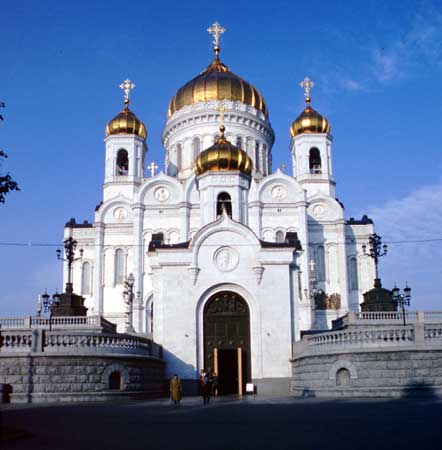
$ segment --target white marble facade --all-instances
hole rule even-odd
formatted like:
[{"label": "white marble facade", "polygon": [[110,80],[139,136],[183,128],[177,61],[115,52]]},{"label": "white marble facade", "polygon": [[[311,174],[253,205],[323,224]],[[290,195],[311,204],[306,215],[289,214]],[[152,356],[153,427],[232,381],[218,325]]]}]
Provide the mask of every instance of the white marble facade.
[{"label": "white marble facade", "polygon": [[[135,276],[134,327],[136,332],[150,334],[157,343],[163,345],[169,374],[178,371],[182,378],[194,378],[203,366],[203,310],[205,302],[216,292],[228,290],[240,294],[247,303],[250,311],[251,367],[253,379],[289,377],[293,342],[299,340],[303,330],[328,328],[338,314],[358,310],[364,292],[372,287],[374,272],[373,262],[362,253],[361,246],[373,231],[372,221],[345,220],[343,206],[336,200],[332,166],[332,136],[321,133],[303,133],[293,138],[290,147],[293,163],[293,176],[271,168],[271,156],[274,134],[268,118],[260,111],[238,101],[220,100],[187,105],[168,118],[163,134],[166,161],[164,171],[154,176],[147,176],[145,169],[147,146],[144,139],[133,134],[116,134],[105,137],[105,175],[102,204],[98,207],[92,224],[67,223],[64,237],[73,236],[84,251],[83,259],[75,262],[73,271],[74,291],[85,296],[89,314],[101,314],[118,325],[119,331],[125,331],[126,309],[122,294],[124,281],[130,272]],[[251,177],[238,172],[208,172],[196,177],[193,170],[194,161],[198,153],[211,146],[219,132],[221,103],[225,107],[224,121],[228,140],[246,151],[253,161],[254,171]],[[316,262],[314,272],[317,287],[329,295],[340,294],[340,308],[317,310],[311,297],[311,260]],[[232,200],[232,217],[217,214],[217,194],[227,192]],[[289,245],[267,245],[262,242],[284,242],[287,232],[297,233],[302,250]],[[123,174],[117,170],[116,160],[119,149],[128,151],[128,169]],[[309,162],[309,151],[313,146],[319,150],[321,165],[313,171]],[[149,251],[151,237],[162,232],[165,246]]]}]

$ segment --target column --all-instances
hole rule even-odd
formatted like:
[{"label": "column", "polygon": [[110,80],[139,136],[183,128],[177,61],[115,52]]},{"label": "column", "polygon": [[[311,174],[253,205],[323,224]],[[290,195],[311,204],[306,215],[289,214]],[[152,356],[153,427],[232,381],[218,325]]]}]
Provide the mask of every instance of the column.
[{"label": "column", "polygon": [[338,257],[339,277],[339,281],[341,296],[341,309],[346,313],[349,309],[349,298],[348,291],[349,293],[348,276],[347,259],[346,244],[345,221],[343,221],[337,225],[337,241],[343,245],[337,245],[338,249]]},{"label": "column", "polygon": [[93,301],[95,314],[102,315],[104,311],[103,306],[103,265],[104,243],[104,224],[101,222],[95,222],[94,227],[96,232],[94,241],[95,247],[95,258],[93,286]]},{"label": "column", "polygon": [[142,313],[143,285],[143,253],[144,249],[142,236],[142,232],[144,208],[143,204],[137,203],[132,206],[133,216],[133,264],[132,271],[126,271],[133,273],[135,279],[134,286],[134,290],[135,294],[138,292],[140,293],[139,297],[135,295],[133,312],[134,314],[133,321],[133,325],[136,332],[142,332],[140,316]]},{"label": "column", "polygon": [[180,212],[180,220],[181,224],[180,229],[180,242],[184,242],[188,240],[189,238],[189,234],[190,212],[190,204],[186,202],[178,203],[178,207]]},{"label": "column", "polygon": [[308,233],[308,226],[307,203],[305,202],[303,206],[300,206],[299,223],[299,238],[301,242],[303,253],[300,258],[300,263],[299,265],[302,272],[301,277],[301,289],[303,309],[302,307],[303,322],[313,327],[314,321],[315,319],[312,313],[312,300],[310,300],[309,296],[305,297],[304,290],[307,289],[310,291],[309,266],[308,264],[310,260],[309,242]]}]

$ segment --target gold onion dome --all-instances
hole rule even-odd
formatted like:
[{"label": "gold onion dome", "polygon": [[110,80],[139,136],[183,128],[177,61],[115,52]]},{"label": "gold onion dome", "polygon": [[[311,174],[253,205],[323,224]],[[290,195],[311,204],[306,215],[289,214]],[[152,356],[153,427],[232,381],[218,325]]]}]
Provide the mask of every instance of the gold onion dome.
[{"label": "gold onion dome", "polygon": [[290,135],[293,137],[303,133],[330,133],[331,127],[327,119],[311,107],[310,89],[314,86],[314,83],[307,77],[299,84],[305,89],[306,105],[304,110],[293,122],[290,128]]},{"label": "gold onion dome", "polygon": [[204,102],[216,100],[224,100],[237,101],[253,107],[261,112],[268,118],[268,111],[264,99],[255,87],[229,70],[227,66],[220,61],[219,56],[219,47],[215,47],[215,59],[203,72],[180,88],[170,102],[168,110],[168,117],[170,117],[177,111],[188,105],[190,105],[200,102]]},{"label": "gold onion dome", "polygon": [[105,132],[106,136],[120,134],[131,134],[136,135],[146,140],[147,134],[146,128],[143,122],[139,120],[136,116],[128,107],[129,102],[127,99],[125,102],[125,108],[107,124]]},{"label": "gold onion dome", "polygon": [[228,171],[240,171],[248,175],[251,175],[253,167],[252,161],[245,151],[231,144],[224,136],[225,127],[222,125],[220,128],[221,135],[216,141],[214,145],[201,152],[196,159],[194,169],[197,176],[209,171],[219,172]]}]

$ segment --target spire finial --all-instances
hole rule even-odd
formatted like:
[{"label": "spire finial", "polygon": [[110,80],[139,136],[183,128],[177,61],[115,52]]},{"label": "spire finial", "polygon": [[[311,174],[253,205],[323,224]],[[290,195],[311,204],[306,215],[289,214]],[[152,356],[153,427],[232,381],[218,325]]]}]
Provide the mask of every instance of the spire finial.
[{"label": "spire finial", "polygon": [[134,82],[133,84],[129,79],[127,79],[122,83],[121,83],[119,87],[124,91],[124,101],[127,108],[128,106],[130,101],[129,97],[131,90],[133,90],[135,86]]},{"label": "spire finial", "polygon": [[213,37],[213,42],[215,54],[217,59],[219,54],[220,49],[219,45],[220,39],[220,35],[222,35],[226,30],[227,29],[223,27],[216,21],[215,21],[212,26],[210,26],[207,30]]},{"label": "spire finial", "polygon": [[300,86],[304,89],[305,92],[304,93],[306,100],[306,102],[309,106],[310,102],[310,91],[313,86],[314,88],[315,83],[308,77],[305,77],[303,81],[300,82]]}]

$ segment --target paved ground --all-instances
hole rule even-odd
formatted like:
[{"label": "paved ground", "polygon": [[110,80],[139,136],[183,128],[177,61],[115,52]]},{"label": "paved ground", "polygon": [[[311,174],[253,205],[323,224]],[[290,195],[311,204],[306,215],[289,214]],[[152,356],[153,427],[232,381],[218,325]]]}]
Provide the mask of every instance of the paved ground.
[{"label": "paved ground", "polygon": [[209,405],[203,405],[199,398],[187,398],[178,406],[171,406],[167,400],[150,401],[135,403],[86,404],[46,406],[30,405],[7,405],[2,409],[0,445],[1,450],[19,449],[32,450],[83,450],[138,450],[174,449],[179,450],[237,450],[260,449],[320,450],[325,449],[380,450],[433,449],[438,450],[442,448],[442,402],[430,400],[364,400],[327,401],[316,399],[272,398],[254,397],[242,399],[230,398],[218,398]]}]

